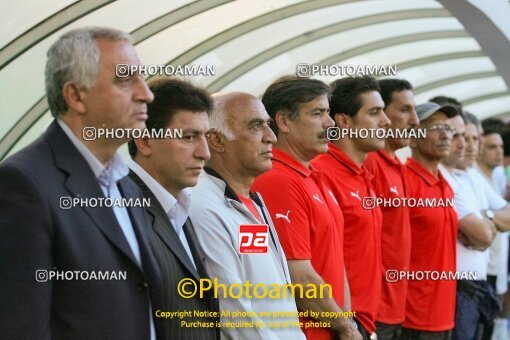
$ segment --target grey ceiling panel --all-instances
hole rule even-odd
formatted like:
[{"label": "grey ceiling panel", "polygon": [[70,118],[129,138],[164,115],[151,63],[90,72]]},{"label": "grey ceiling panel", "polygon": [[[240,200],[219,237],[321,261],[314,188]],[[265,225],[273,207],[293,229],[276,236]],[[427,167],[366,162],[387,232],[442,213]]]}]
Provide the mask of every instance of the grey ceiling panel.
[{"label": "grey ceiling panel", "polygon": [[38,43],[57,31],[71,23],[102,7],[107,5],[114,0],[90,0],[88,1],[78,1],[76,2],[36,25],[12,41],[0,50],[0,71],[13,60]]}]

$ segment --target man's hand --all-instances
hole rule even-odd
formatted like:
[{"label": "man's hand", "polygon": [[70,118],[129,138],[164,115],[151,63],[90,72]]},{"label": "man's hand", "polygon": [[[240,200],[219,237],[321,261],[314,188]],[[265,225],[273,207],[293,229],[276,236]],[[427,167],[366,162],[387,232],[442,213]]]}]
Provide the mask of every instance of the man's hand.
[{"label": "man's hand", "polygon": [[495,224],[492,220],[485,218],[484,217],[484,221],[489,225],[490,225],[490,229],[492,234],[491,244],[497,234],[497,228]]},{"label": "man's hand", "polygon": [[360,333],[355,326],[354,321],[351,319],[346,319],[345,326],[338,330],[338,339],[341,340],[362,340],[362,337]]},{"label": "man's hand", "polygon": [[460,243],[462,243],[465,247],[470,248],[471,246],[470,242],[466,235],[461,231],[458,232],[458,237],[457,237]]}]

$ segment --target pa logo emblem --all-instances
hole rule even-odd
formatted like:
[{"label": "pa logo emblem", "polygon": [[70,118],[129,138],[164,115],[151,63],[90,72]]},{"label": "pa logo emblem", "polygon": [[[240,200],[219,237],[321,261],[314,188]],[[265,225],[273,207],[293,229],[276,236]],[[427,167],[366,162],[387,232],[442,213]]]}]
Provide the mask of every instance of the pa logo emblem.
[{"label": "pa logo emblem", "polygon": [[238,244],[240,254],[268,253],[268,240],[269,234],[268,225],[264,224],[248,224],[246,225],[239,225],[239,246]]}]

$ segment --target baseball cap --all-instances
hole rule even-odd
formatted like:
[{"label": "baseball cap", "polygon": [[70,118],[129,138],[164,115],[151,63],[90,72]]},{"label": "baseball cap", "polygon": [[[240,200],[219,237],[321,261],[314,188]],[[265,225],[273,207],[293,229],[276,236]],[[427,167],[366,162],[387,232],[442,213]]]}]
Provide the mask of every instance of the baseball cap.
[{"label": "baseball cap", "polygon": [[459,114],[458,110],[453,106],[448,104],[442,105],[436,103],[430,102],[426,102],[428,103],[421,104],[416,107],[416,112],[420,121],[424,120],[428,118],[438,111],[440,111],[446,114],[449,119]]}]

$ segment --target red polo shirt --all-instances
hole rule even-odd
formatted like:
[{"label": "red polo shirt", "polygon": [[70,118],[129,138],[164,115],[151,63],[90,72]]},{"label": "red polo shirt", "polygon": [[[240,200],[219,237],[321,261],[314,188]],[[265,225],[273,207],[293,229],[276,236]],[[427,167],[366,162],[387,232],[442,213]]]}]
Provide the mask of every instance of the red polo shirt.
[{"label": "red polo shirt", "polygon": [[322,172],[334,195],[338,200],[344,216],[344,253],[346,270],[350,289],[352,308],[356,313],[356,317],[367,331],[371,333],[375,331],[375,319],[378,310],[381,293],[381,279],[382,275],[381,258],[381,232],[382,216],[380,208],[364,209],[362,201],[364,197],[376,196],[371,183],[373,177],[363,167],[359,167],[350,157],[334,144],[330,143],[328,152],[317,157],[311,163]]},{"label": "red polo shirt", "polygon": [[[453,207],[415,207],[410,209],[411,233],[411,255],[410,270],[414,272],[421,271],[456,272],[456,237],[458,229],[457,215]],[[410,279],[408,283],[408,289],[406,311],[406,318],[403,326],[412,329],[428,331],[445,331],[453,329],[456,300],[456,280],[414,280]],[[454,195],[453,190],[439,172],[437,178],[413,158],[408,158],[404,174],[404,178],[408,197],[415,198],[432,198],[453,199]]]},{"label": "red polo shirt", "polygon": [[[313,267],[326,283],[332,286],[333,297],[338,305],[342,307],[344,303],[344,289],[343,228],[344,222],[342,213],[334,197],[328,194],[329,188],[322,183],[321,175],[311,167],[307,169],[288,154],[278,149],[273,147],[273,166],[271,170],[257,177],[251,189],[260,192],[267,206],[276,229],[287,260],[310,260]],[[336,334],[328,328],[309,328],[303,330],[308,339],[336,339]],[[300,320],[306,323],[309,319]]]},{"label": "red polo shirt", "polygon": [[[409,271],[411,244],[411,237],[409,208],[404,206],[396,207],[382,207],[381,208],[383,218],[382,223],[381,247],[383,274],[388,270]],[[403,166],[396,156],[392,158],[383,150],[369,153],[364,163],[364,167],[374,176],[373,185],[377,197],[384,198],[401,198],[406,197],[402,174]],[[401,324],[405,318],[405,310],[407,291],[407,280],[405,279],[392,283],[387,281],[384,274],[382,280],[381,299],[376,320],[386,324]]]}]

